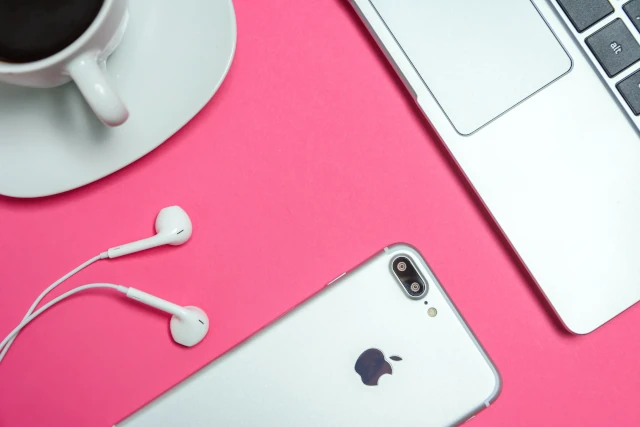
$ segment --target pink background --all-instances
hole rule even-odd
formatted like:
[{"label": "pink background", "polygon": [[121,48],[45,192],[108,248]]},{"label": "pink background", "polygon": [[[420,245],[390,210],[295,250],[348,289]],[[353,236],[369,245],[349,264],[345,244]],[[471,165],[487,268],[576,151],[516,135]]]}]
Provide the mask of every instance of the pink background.
[{"label": "pink background", "polygon": [[[238,50],[230,75],[211,103],[174,138],[135,164],[99,182],[63,195],[28,201],[0,198],[2,282],[0,286],[0,336],[13,329],[39,291],[76,265],[111,246],[150,235],[156,213],[165,205],[180,204],[190,213],[196,227],[191,242],[179,248],[163,248],[112,261],[102,261],[63,285],[58,293],[87,282],[106,281],[137,287],[178,303],[199,305],[208,311],[212,325],[210,336],[199,346],[188,350],[171,343],[167,316],[141,307],[112,292],[88,292],[57,305],[22,333],[0,367],[0,426],[110,426],[176,383],[387,244],[405,240],[422,251],[500,369],[505,384],[498,402],[471,422],[475,426],[640,426],[640,407],[637,403],[640,308],[635,307],[588,337],[575,337],[565,333],[491,222],[354,13],[344,1],[237,1],[239,36]],[[252,271],[248,277],[238,277],[237,270]]]}]

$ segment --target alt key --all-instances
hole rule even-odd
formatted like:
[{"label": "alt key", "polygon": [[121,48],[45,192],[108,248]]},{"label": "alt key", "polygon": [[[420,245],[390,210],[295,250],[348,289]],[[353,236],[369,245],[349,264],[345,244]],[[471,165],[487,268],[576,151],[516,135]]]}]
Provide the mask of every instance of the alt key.
[{"label": "alt key", "polygon": [[635,115],[638,116],[640,115],[640,71],[636,71],[636,72],[616,85],[619,91]]}]

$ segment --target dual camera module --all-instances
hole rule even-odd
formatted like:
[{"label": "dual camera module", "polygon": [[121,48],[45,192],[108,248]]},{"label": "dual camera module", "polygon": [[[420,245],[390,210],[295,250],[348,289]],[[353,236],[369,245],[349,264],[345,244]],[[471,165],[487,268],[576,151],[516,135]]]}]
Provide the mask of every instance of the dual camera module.
[{"label": "dual camera module", "polygon": [[424,297],[428,291],[428,284],[421,276],[409,258],[403,256],[395,258],[392,262],[392,271],[409,296],[414,299],[418,299]]}]

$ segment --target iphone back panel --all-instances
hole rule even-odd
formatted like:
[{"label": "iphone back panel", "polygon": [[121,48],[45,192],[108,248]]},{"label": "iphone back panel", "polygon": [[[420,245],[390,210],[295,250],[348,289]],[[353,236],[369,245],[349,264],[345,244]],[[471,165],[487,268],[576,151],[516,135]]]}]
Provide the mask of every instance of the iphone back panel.
[{"label": "iphone back panel", "polygon": [[[440,427],[460,424],[491,404],[499,393],[501,384],[497,370],[448,297],[430,268],[417,251],[408,245],[400,244],[385,249],[350,272],[342,276],[302,304],[118,424],[122,427],[203,426],[238,427],[276,426],[281,427],[419,427]],[[417,275],[418,280],[411,279],[406,261]]]}]

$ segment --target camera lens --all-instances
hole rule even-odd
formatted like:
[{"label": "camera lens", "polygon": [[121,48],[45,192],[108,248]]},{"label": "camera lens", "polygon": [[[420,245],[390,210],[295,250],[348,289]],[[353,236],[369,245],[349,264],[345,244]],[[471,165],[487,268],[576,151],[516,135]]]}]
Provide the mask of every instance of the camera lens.
[{"label": "camera lens", "polygon": [[404,256],[400,256],[392,261],[392,270],[396,277],[408,296],[413,299],[419,299],[425,296],[428,291],[428,284],[422,277],[410,259]]}]

